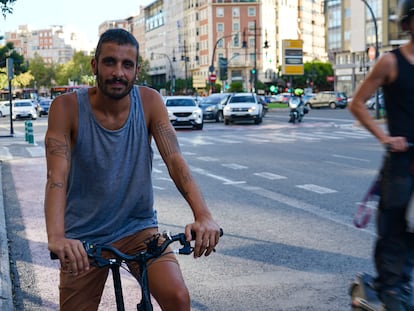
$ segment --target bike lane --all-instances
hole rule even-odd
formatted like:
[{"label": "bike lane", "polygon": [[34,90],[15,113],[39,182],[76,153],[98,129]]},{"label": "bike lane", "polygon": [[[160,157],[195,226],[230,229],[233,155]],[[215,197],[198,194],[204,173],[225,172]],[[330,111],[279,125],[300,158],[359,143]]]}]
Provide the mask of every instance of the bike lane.
[{"label": "bike lane", "polygon": [[[45,157],[25,158],[2,162],[4,204],[10,252],[11,268],[11,282],[14,289],[16,310],[40,310],[45,311],[58,310],[58,284],[59,266],[58,261],[52,261],[49,256],[44,215],[44,191],[46,179]],[[140,297],[140,291],[135,279],[123,271],[122,274],[123,290],[125,298],[125,310],[136,310],[136,305]],[[113,293],[112,278],[108,277],[99,310],[115,310],[115,299]],[[154,301],[154,310],[161,310]]]}]

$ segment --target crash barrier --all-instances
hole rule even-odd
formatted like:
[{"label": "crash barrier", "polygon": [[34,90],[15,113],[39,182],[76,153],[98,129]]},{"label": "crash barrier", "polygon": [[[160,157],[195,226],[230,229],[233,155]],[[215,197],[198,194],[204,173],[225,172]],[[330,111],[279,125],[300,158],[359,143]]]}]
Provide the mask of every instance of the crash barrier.
[{"label": "crash barrier", "polygon": [[32,122],[33,121],[25,121],[25,141],[26,141],[30,144],[34,144],[33,124]]}]

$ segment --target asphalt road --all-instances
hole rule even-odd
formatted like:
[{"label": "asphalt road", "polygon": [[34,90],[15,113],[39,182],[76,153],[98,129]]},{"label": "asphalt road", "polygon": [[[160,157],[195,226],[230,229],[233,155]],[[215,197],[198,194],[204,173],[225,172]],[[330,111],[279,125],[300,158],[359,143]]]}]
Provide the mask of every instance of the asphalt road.
[{"label": "asphalt road", "polygon": [[[369,133],[357,126],[347,110],[312,110],[305,118],[303,124],[288,124],[288,111],[269,112],[262,125],[240,124],[228,126],[208,122],[202,131],[177,130],[181,148],[213,214],[225,232],[216,253],[209,257],[195,260],[190,256],[179,256],[183,272],[192,297],[192,310],[323,310],[349,310],[348,288],[356,273],[361,271],[372,272],[371,254],[375,234],[372,220],[367,229],[356,229],[351,223],[358,204],[377,172],[383,151]],[[57,310],[57,265],[48,258],[43,216],[43,192],[45,177],[44,151],[42,142],[46,121],[36,119],[34,126],[36,145],[15,142],[0,150],[0,157],[8,156],[3,165],[3,187],[9,237],[11,247],[17,310]],[[161,229],[177,233],[192,219],[191,213],[170,179],[163,163],[156,152],[153,174],[156,203]],[[127,297],[127,310],[134,310],[138,292],[132,279],[124,274]],[[109,310],[113,304],[111,284],[108,282],[101,310]],[[21,123],[15,129],[21,131]]]}]

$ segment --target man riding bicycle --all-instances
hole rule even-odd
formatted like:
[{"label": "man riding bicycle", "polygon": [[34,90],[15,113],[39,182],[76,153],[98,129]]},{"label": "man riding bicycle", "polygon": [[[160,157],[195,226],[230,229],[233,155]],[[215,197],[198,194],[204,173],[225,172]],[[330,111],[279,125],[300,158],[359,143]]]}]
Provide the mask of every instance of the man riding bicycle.
[{"label": "man riding bicycle", "polygon": [[[145,248],[145,240],[157,233],[157,215],[153,205],[154,201],[151,177],[153,151],[151,145],[152,138],[156,143],[159,151],[177,188],[190,206],[195,220],[185,227],[186,239],[191,241],[191,232],[195,233],[194,257],[209,255],[218,243],[220,230],[208,209],[200,191],[181,153],[175,132],[169,121],[168,114],[160,94],[151,88],[134,85],[139,69],[138,59],[139,45],[131,33],[121,29],[110,29],[101,35],[91,65],[96,78],[97,86],[62,95],[56,98],[50,107],[47,132],[45,137],[47,168],[47,181],[45,195],[45,211],[49,250],[58,256],[61,264],[60,279],[60,310],[97,310],[108,273],[108,268],[98,268],[90,266],[81,239],[98,244],[111,244],[124,253],[131,254]],[[163,310],[190,310],[190,299],[176,257],[167,250],[166,255],[152,263],[148,269],[150,291]]]}]

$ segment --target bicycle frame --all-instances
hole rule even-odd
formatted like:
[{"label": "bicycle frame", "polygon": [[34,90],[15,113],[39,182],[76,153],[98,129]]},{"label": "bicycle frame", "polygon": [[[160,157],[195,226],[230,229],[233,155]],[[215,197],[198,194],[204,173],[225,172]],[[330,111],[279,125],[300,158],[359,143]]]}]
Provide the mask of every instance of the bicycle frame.
[{"label": "bicycle frame", "polygon": [[[122,284],[120,272],[120,268],[124,262],[136,262],[139,266],[139,272],[138,279],[141,289],[141,300],[137,305],[137,311],[153,311],[149,287],[149,282],[147,274],[147,263],[149,260],[159,258],[171,243],[178,241],[182,246],[177,252],[179,254],[189,255],[193,252],[193,248],[183,232],[172,236],[168,233],[163,233],[164,242],[158,246],[158,241],[160,234],[154,235],[152,238],[145,242],[146,246],[146,250],[132,255],[128,255],[123,253],[114,247],[109,245],[98,245],[86,241],[82,241],[84,247],[88,256],[92,261],[91,265],[98,267],[109,267],[112,274],[116,301],[117,311],[125,311],[124,301],[122,289]],[[111,253],[112,258],[102,258],[102,251],[107,251]],[[59,259],[55,253],[50,253],[51,259]],[[223,231],[220,227],[220,236],[223,236]],[[193,233],[192,240],[195,240],[195,236]]]}]

